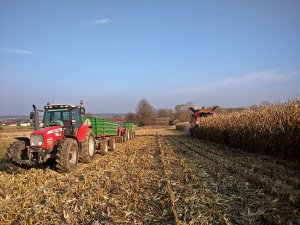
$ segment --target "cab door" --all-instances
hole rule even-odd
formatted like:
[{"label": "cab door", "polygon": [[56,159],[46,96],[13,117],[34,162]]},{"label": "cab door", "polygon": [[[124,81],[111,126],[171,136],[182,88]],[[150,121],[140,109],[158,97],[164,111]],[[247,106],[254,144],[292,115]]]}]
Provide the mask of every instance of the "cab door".
[{"label": "cab door", "polygon": [[77,136],[78,129],[82,124],[82,122],[80,114],[80,110],[78,108],[74,108],[73,110],[72,108],[71,118],[72,116],[72,123],[73,131],[73,135]]}]

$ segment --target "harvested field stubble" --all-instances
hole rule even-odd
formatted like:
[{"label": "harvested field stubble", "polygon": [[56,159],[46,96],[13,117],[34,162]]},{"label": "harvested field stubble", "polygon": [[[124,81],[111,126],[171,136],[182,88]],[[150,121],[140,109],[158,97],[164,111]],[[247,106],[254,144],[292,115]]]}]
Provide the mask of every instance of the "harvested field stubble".
[{"label": "harvested field stubble", "polygon": [[20,174],[12,175],[0,171],[0,223],[9,223],[13,222],[19,224],[29,223],[40,224],[83,224],[95,222],[101,224],[143,224],[152,223],[156,224],[173,223],[172,216],[167,193],[163,180],[161,165],[158,158],[158,150],[153,148],[153,140],[146,137],[139,137],[138,141],[132,140],[122,144],[117,144],[118,151],[112,152],[104,157],[99,155],[95,161],[89,164],[81,164],[76,172],[67,174],[60,174],[52,170],[31,169]]},{"label": "harvested field stubble", "polygon": [[89,164],[80,164],[75,172],[67,174],[61,174],[49,169],[34,169],[26,170],[19,174],[10,174],[4,171],[0,171],[0,224],[138,224],[300,224],[300,193],[299,189],[300,172],[292,169],[289,165],[278,162],[269,157],[246,153],[238,150],[221,148],[215,145],[200,142],[196,139],[185,136],[179,131],[167,129],[154,129],[147,132],[143,130],[137,138],[124,143],[117,144],[118,151],[104,155],[97,155],[96,160]]},{"label": "harvested field stubble", "polygon": [[189,122],[184,122],[176,124],[176,130],[180,130],[186,132],[184,133],[188,134],[190,133],[189,129],[190,131],[190,127],[191,127]]},{"label": "harvested field stubble", "polygon": [[[231,222],[239,224],[259,224],[263,223],[272,224],[284,224],[288,221],[292,224],[298,224],[300,220],[299,208],[300,204],[299,177],[299,171],[292,171],[286,164],[282,164],[269,157],[246,153],[242,151],[220,148],[218,146],[205,144],[201,143],[196,140],[189,137],[171,136],[171,143],[181,143],[174,146],[178,152],[187,158],[190,166],[195,169],[195,173],[199,175],[209,188],[208,189],[218,198],[218,205],[222,206],[220,210],[227,215],[231,215],[229,218]],[[185,151],[180,150],[185,148]]]},{"label": "harvested field stubble", "polygon": [[229,146],[244,149],[250,152],[257,152],[269,155],[282,157],[284,159],[290,159],[300,162],[300,99],[295,99],[284,104],[258,107],[257,109],[250,109],[226,115],[219,115],[215,117],[205,118],[201,118],[199,129],[197,131],[198,138],[228,145]]}]

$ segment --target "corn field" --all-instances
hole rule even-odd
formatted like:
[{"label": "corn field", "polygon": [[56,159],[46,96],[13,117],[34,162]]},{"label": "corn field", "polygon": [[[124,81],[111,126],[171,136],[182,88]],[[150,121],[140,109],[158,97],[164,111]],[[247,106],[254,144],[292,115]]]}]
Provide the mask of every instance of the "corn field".
[{"label": "corn field", "polygon": [[295,99],[283,104],[272,105],[259,107],[255,109],[250,109],[226,115],[219,115],[215,117],[205,118],[201,118],[200,126],[196,131],[197,138],[211,141],[246,150],[250,152],[256,152],[274,156],[278,156],[284,159],[289,159],[299,161],[300,157],[300,99]]}]

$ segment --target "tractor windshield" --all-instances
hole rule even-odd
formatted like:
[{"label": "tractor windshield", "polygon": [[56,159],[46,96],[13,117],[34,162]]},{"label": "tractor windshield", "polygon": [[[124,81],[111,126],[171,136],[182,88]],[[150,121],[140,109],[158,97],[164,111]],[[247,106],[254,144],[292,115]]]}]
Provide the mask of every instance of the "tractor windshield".
[{"label": "tractor windshield", "polygon": [[47,127],[56,125],[60,125],[64,127],[66,127],[70,126],[70,121],[72,120],[70,116],[70,112],[69,109],[47,109],[44,114],[44,119],[43,124],[44,122],[44,127]]},{"label": "tractor windshield", "polygon": [[80,112],[78,108],[66,108],[60,109],[54,108],[56,109],[45,109],[44,118],[44,127],[55,126],[59,125],[63,127],[63,130],[64,134],[72,134],[76,133],[78,128],[79,128],[82,123],[80,115]]}]

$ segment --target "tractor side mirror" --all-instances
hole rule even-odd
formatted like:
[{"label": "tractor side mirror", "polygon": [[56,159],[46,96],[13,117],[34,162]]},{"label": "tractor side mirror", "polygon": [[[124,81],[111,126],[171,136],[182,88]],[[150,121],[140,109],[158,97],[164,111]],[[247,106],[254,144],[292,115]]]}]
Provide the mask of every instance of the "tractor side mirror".
[{"label": "tractor side mirror", "polygon": [[32,112],[30,114],[30,119],[34,119],[35,118],[35,114],[36,113]]},{"label": "tractor side mirror", "polygon": [[85,114],[85,109],[86,108],[82,107],[80,109],[80,114]]}]

